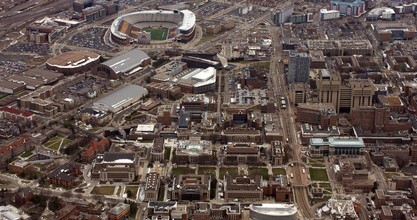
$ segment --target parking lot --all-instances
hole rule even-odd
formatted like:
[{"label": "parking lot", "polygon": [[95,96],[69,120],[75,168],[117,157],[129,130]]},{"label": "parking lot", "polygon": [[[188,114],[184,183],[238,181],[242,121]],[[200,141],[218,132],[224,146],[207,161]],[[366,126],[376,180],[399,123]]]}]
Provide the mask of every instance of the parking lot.
[{"label": "parking lot", "polygon": [[31,53],[41,55],[46,55],[51,52],[49,44],[43,44],[23,43],[17,43],[11,45],[4,50],[7,52],[26,53]]},{"label": "parking lot", "polygon": [[69,44],[71,45],[90,48],[95,49],[106,51],[110,51],[112,48],[103,43],[103,39],[102,39],[104,35],[107,30],[106,28],[94,27],[93,27],[75,35],[69,40]]}]

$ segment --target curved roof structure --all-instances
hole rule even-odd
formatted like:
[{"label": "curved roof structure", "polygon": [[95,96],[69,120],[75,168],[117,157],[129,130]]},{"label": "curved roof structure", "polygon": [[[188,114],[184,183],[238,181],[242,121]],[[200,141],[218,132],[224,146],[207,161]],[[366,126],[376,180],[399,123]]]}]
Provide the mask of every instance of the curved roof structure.
[{"label": "curved roof structure", "polygon": [[[288,217],[295,216],[297,212],[297,209],[294,204],[286,203],[271,203],[267,204],[263,203],[265,204],[250,204],[249,208],[251,212],[255,213],[255,216],[261,217],[261,215],[263,219],[268,219],[272,218],[277,219],[278,216],[279,217]],[[251,216],[253,217],[253,213]]]},{"label": "curved roof structure", "polygon": [[62,54],[58,56],[48,59],[46,63],[50,66],[62,69],[67,69],[76,68],[80,67],[85,66],[100,59],[100,55],[90,51],[71,51]]},{"label": "curved roof structure", "polygon": [[113,22],[110,28],[111,33],[115,36],[121,39],[126,39],[128,35],[119,31],[119,27],[123,21],[133,24],[143,22],[164,22],[177,23],[179,31],[187,31],[191,29],[195,26],[196,21],[196,17],[194,13],[188,10],[175,11],[155,10],[148,10],[144,11],[140,11],[126,14],[116,18]]}]

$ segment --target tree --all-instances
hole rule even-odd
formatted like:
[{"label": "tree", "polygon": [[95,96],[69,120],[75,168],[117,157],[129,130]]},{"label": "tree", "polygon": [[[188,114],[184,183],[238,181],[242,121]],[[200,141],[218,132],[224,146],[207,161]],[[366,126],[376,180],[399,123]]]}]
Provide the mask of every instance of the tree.
[{"label": "tree", "polygon": [[46,207],[46,197],[42,195],[34,195],[31,201],[36,205],[38,205],[42,207]]},{"label": "tree", "polygon": [[133,194],[131,190],[129,189],[127,189],[126,192],[128,198],[131,198]]},{"label": "tree", "polygon": [[49,210],[53,211],[54,212],[59,210],[60,208],[60,202],[58,198],[57,197],[53,197],[49,202],[48,206]]},{"label": "tree", "polygon": [[216,195],[217,180],[216,178],[212,178],[210,188],[210,199],[214,199]]}]

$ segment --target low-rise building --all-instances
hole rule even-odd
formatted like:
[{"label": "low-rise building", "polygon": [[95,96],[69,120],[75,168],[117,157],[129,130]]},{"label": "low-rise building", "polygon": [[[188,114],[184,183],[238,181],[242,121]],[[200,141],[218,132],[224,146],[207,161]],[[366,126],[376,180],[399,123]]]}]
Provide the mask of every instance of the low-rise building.
[{"label": "low-rise building", "polygon": [[14,141],[0,147],[0,167],[6,168],[5,167],[7,166],[7,162],[8,160],[17,156],[21,154],[26,151],[32,150],[33,148],[34,147],[30,144],[30,140],[28,136],[23,136],[18,139]]},{"label": "low-rise building", "polygon": [[276,201],[283,202],[291,202],[293,199],[293,193],[290,184],[289,180],[288,180],[286,175],[278,175],[274,176],[271,176],[267,182],[266,186],[263,186],[263,192],[265,196],[269,196],[274,197]]},{"label": "low-rise building", "polygon": [[128,204],[122,203],[118,203],[117,205],[112,208],[107,212],[109,220],[119,220],[124,219],[129,215],[130,209],[130,205]]},{"label": "low-rise building", "polygon": [[201,137],[193,136],[186,140],[180,140],[178,146],[174,151],[172,159],[173,163],[183,165],[188,163],[190,164],[209,165],[213,165],[217,164],[217,158],[215,153],[212,149],[212,143],[209,141],[201,140]]},{"label": "low-rise building", "polygon": [[362,155],[364,150],[365,146],[364,142],[362,138],[350,137],[330,137],[328,138],[311,138],[308,146],[309,152],[312,157],[320,157],[332,155],[340,155],[353,156]]},{"label": "low-rise building", "polygon": [[98,180],[106,182],[108,181],[117,182],[131,182],[135,180],[137,174],[137,170],[139,162],[139,160],[134,153],[127,153],[109,152],[105,152],[107,153],[97,155],[96,159],[93,163],[93,166],[91,174],[92,179]]},{"label": "low-rise building", "polygon": [[300,133],[301,140],[303,145],[308,145],[311,138],[323,138],[336,137],[341,136],[342,133],[339,128],[335,126],[324,129],[320,127],[311,125],[309,124],[303,124],[299,127],[301,127],[301,135]]},{"label": "low-rise building", "polygon": [[242,211],[239,203],[225,203],[221,204],[205,202],[196,202],[194,212],[192,217],[196,220],[209,220],[213,219],[236,220],[240,220],[242,216]]},{"label": "low-rise building", "polygon": [[271,142],[271,164],[274,165],[281,165],[285,163],[287,161],[284,161],[285,155],[285,153],[284,148],[281,141],[275,141]]},{"label": "low-rise building", "polygon": [[55,186],[55,187],[59,187],[70,188],[75,186],[75,183],[77,178],[81,173],[80,169],[80,165],[72,163],[68,163],[58,168],[49,174],[47,176],[49,183]]},{"label": "low-rise building", "polygon": [[95,140],[91,140],[89,144],[85,150],[81,153],[81,160],[85,162],[90,163],[94,160],[97,154],[103,154],[108,146],[110,145],[109,139],[103,138],[105,139],[103,139],[99,141]]},{"label": "low-rise building", "polygon": [[56,219],[61,220],[69,220],[71,216],[76,215],[79,213],[79,210],[78,210],[76,205],[68,204],[66,205],[58,211],[56,213]]},{"label": "low-rise building", "polygon": [[237,201],[235,200],[242,201],[259,201],[263,199],[263,191],[261,187],[262,180],[262,176],[258,175],[247,176],[231,175],[225,175],[224,178],[225,185],[224,188],[224,195],[226,201]]},{"label": "low-rise building", "polygon": [[151,151],[151,161],[156,161],[163,162],[165,158],[164,159],[165,149],[164,144],[165,146],[164,139],[165,138],[155,138],[153,144]]},{"label": "low-rise building", "polygon": [[335,175],[337,181],[341,182],[344,187],[346,192],[353,191],[359,191],[367,193],[371,191],[374,186],[374,180],[369,177],[369,171],[366,165],[366,161],[362,156],[357,158],[340,158],[335,161],[334,169]]},{"label": "low-rise building", "polygon": [[336,126],[337,124],[338,117],[337,116],[336,110],[333,104],[329,103],[316,103],[302,104],[300,103],[297,107],[297,122],[303,123],[307,123],[315,125],[319,125],[324,129],[332,126]]},{"label": "low-rise building", "polygon": [[37,116],[31,112],[13,108],[5,107],[1,108],[0,109],[0,117],[1,119],[16,120],[27,122],[31,122],[37,119]]},{"label": "low-rise building", "polygon": [[152,173],[148,173],[146,178],[145,193],[145,201],[156,201],[158,200],[158,196],[160,184],[159,174],[155,172],[150,172]]},{"label": "low-rise building", "polygon": [[148,218],[153,219],[170,220],[171,218],[171,213],[172,211],[177,209],[178,205],[176,201],[169,201],[163,202],[165,201],[150,201],[149,203],[148,201],[147,210]]},{"label": "low-rise building", "polygon": [[229,143],[227,146],[226,150],[224,152],[224,158],[223,163],[228,165],[247,164],[255,164],[259,162],[260,153],[257,145],[252,143]]},{"label": "low-rise building", "polygon": [[179,200],[200,201],[205,201],[210,199],[210,191],[211,175],[180,175],[173,180],[173,187],[171,199],[174,200]]}]

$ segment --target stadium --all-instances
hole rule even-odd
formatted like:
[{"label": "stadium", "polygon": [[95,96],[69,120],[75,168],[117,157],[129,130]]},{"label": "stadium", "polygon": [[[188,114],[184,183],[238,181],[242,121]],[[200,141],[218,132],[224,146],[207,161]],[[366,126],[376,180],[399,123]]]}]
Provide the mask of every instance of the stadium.
[{"label": "stadium", "polygon": [[196,18],[194,13],[188,10],[175,11],[155,10],[148,10],[146,11],[140,11],[122,15],[115,19],[110,27],[111,39],[114,43],[125,45],[133,42],[143,44],[148,44],[152,41],[174,40],[185,43],[189,42],[194,37]]}]

